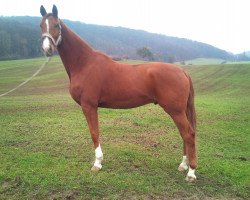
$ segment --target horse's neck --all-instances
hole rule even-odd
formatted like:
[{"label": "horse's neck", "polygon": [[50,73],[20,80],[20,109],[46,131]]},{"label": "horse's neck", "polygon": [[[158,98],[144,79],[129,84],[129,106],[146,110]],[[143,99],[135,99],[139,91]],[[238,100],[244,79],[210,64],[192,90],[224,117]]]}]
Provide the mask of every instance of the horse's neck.
[{"label": "horse's neck", "polygon": [[86,63],[88,59],[92,56],[93,52],[94,52],[92,48],[87,44],[77,35],[72,31],[64,24],[62,22],[62,41],[61,43],[58,47],[58,51],[62,61],[69,76],[70,77],[73,72],[79,70],[79,68],[84,66],[84,63]]}]

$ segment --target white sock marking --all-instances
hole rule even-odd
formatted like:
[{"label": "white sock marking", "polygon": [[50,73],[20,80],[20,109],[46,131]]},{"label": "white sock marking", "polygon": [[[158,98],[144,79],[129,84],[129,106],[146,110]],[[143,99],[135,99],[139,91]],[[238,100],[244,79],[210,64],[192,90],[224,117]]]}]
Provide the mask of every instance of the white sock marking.
[{"label": "white sock marking", "polygon": [[95,150],[96,158],[104,157],[103,156],[103,155],[100,144],[99,145]]},{"label": "white sock marking", "polygon": [[185,170],[189,169],[188,168],[188,160],[186,156],[183,156],[183,159],[180,165],[179,164],[179,168],[183,168]]},{"label": "white sock marking", "polygon": [[187,177],[191,177],[196,179],[195,170],[196,169],[191,169],[193,168],[189,167],[189,171],[188,172]]},{"label": "white sock marking", "polygon": [[94,166],[100,168],[101,170],[102,166],[101,163],[103,159],[103,155],[102,150],[100,144],[99,145],[95,150],[95,157],[96,157],[95,161]]}]

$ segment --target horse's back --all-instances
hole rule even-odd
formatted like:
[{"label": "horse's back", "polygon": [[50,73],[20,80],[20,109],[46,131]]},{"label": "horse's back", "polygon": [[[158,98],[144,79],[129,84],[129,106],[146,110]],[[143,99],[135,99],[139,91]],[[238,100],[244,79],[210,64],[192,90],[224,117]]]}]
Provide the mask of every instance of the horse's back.
[{"label": "horse's back", "polygon": [[182,90],[189,87],[189,81],[187,76],[183,69],[175,65],[171,64],[158,62],[153,62],[155,63],[149,63],[143,64],[138,66],[139,76],[144,78],[149,81],[146,82],[153,84],[154,89],[159,89],[161,88],[167,90],[167,89],[176,90]]}]

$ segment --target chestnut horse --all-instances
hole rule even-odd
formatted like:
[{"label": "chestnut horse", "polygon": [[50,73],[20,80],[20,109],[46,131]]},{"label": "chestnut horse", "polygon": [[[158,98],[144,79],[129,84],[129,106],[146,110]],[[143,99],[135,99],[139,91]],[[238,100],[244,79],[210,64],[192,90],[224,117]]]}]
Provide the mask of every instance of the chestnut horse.
[{"label": "chestnut horse", "polygon": [[197,166],[196,161],[195,139],[196,119],[194,104],[194,92],[192,82],[190,76],[182,69],[172,64],[160,63],[156,62],[136,65],[129,65],[116,62],[107,56],[94,50],[76,34],[65,25],[58,17],[58,10],[54,4],[52,13],[47,13],[43,6],[40,7],[40,12],[43,18],[40,25],[42,34],[42,48],[46,56],[52,56],[56,49],[60,56],[70,80],[70,85],[69,90],[72,97],[81,107],[86,118],[94,145],[95,151],[95,161],[92,170],[97,171],[102,168],[103,155],[100,144],[99,137],[98,118],[97,111],[98,107],[118,109],[126,109],[140,106],[151,103],[159,104],[171,117],[178,128],[182,138],[184,146],[182,162],[179,166],[179,171],[183,171],[189,169],[186,179],[188,181],[196,181],[195,170]]}]

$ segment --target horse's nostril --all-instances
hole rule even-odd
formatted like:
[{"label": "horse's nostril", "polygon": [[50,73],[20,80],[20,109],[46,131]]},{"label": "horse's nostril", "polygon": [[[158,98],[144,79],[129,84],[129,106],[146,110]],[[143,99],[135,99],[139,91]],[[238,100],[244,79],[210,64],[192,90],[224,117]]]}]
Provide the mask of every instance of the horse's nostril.
[{"label": "horse's nostril", "polygon": [[46,48],[43,48],[44,53],[46,56],[50,56],[49,57],[53,55],[53,47],[51,45]]}]

